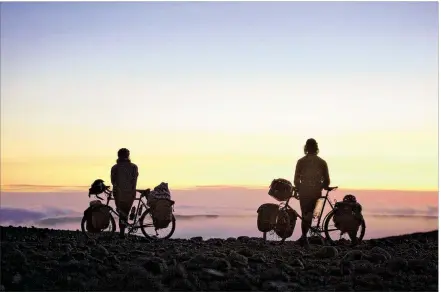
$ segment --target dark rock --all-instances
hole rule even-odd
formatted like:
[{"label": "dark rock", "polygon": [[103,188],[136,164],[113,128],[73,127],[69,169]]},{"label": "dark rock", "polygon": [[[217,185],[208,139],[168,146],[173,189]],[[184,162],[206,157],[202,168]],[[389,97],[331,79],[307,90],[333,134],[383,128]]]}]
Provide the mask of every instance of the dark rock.
[{"label": "dark rock", "polygon": [[345,256],[343,257],[342,261],[348,261],[359,260],[363,259],[364,256],[362,251],[358,250],[352,250],[348,252],[347,252]]},{"label": "dark rock", "polygon": [[248,258],[244,256],[233,251],[229,253],[229,260],[232,265],[241,266],[248,266]]},{"label": "dark rock", "polygon": [[145,256],[143,257],[147,256],[151,257],[154,256],[154,253],[152,252],[140,250],[133,250],[129,252],[131,253],[129,254],[134,255],[136,255]]},{"label": "dark rock", "polygon": [[250,262],[261,263],[265,263],[266,261],[264,257],[259,254],[254,254],[250,257],[248,257],[248,261]]},{"label": "dark rock", "polygon": [[213,260],[212,264],[213,268],[218,270],[225,271],[230,269],[231,267],[231,265],[229,261],[223,258],[217,258]]},{"label": "dark rock", "polygon": [[109,255],[109,253],[107,249],[104,246],[100,245],[96,245],[92,250],[92,255],[99,258],[100,257],[105,257]]},{"label": "dark rock", "polygon": [[298,258],[297,258],[292,261],[290,265],[295,268],[301,270],[305,268],[304,263]]},{"label": "dark rock", "polygon": [[62,254],[64,255],[60,256],[59,261],[62,262],[67,262],[73,259],[73,256],[69,254]]},{"label": "dark rock", "polygon": [[321,248],[314,254],[316,258],[336,258],[338,255],[339,254],[337,249],[335,247],[329,246],[325,246]]},{"label": "dark rock", "polygon": [[289,276],[282,270],[278,268],[271,268],[265,271],[266,272],[261,273],[261,280],[266,281],[284,281],[289,282],[290,280]]},{"label": "dark rock", "polygon": [[359,260],[357,261],[353,261],[353,269],[355,273],[359,274],[363,274],[372,273],[374,269],[373,265],[368,261],[366,260]]},{"label": "dark rock", "polygon": [[328,268],[329,275],[332,276],[339,276],[341,275],[341,271],[340,267],[332,266]]},{"label": "dark rock", "polygon": [[86,259],[86,255],[85,253],[80,251],[81,252],[77,252],[73,253],[73,257],[77,260],[82,260]]},{"label": "dark rock", "polygon": [[406,260],[403,258],[396,257],[391,259],[390,259],[387,263],[388,268],[393,271],[397,271],[404,270],[407,268],[408,264],[407,260]]},{"label": "dark rock", "polygon": [[23,252],[18,249],[14,249],[12,253],[9,256],[10,260],[16,264],[21,265],[27,265],[28,261],[27,262],[27,258]]},{"label": "dark rock", "polygon": [[377,247],[372,248],[371,252],[374,253],[378,253],[383,255],[388,259],[392,258],[391,257],[390,253],[384,249],[380,247],[377,246]]},{"label": "dark rock", "polygon": [[143,265],[146,270],[155,274],[162,274],[167,269],[167,265],[165,261],[163,259],[155,257],[153,257],[144,261]]},{"label": "dark rock", "polygon": [[73,271],[80,270],[81,268],[81,263],[78,261],[74,259],[72,259],[66,262],[62,262],[60,265],[68,271]]},{"label": "dark rock", "polygon": [[378,291],[384,290],[383,281],[381,277],[377,275],[368,273],[370,274],[365,274],[362,276],[357,276],[354,281],[355,285],[357,286],[361,286],[367,289]]},{"label": "dark rock", "polygon": [[198,242],[202,242],[203,241],[203,237],[197,236],[199,237],[194,237],[190,238],[191,241]]},{"label": "dark rock", "polygon": [[96,241],[93,239],[87,239],[87,245],[93,247],[91,246],[96,246]]},{"label": "dark rock", "polygon": [[289,252],[290,254],[290,256],[298,257],[302,257],[304,256],[304,252],[301,251],[296,249],[294,249]]},{"label": "dark rock", "polygon": [[262,285],[262,290],[268,292],[287,292],[288,290],[287,284],[282,282],[276,281],[265,281]]},{"label": "dark rock", "polygon": [[188,275],[186,271],[184,266],[182,264],[179,264],[175,265],[175,270],[176,276],[183,278],[187,278]]},{"label": "dark rock", "polygon": [[207,273],[212,276],[219,278],[223,278],[225,275],[225,274],[219,271],[214,269],[204,268],[201,270]]},{"label": "dark rock", "polygon": [[192,284],[189,280],[185,279],[175,279],[171,281],[170,288],[176,290],[174,291],[190,292],[197,291],[198,288]]},{"label": "dark rock", "polygon": [[246,257],[249,257],[253,256],[254,252],[248,248],[243,248],[238,250],[238,254],[240,254]]},{"label": "dark rock", "polygon": [[350,283],[341,283],[335,286],[335,291],[338,292],[352,292],[352,287]]},{"label": "dark rock", "polygon": [[408,265],[409,269],[414,270],[425,270],[427,267],[427,262],[425,260],[419,259],[412,259],[408,260]]},{"label": "dark rock", "polygon": [[386,255],[379,253],[373,253],[366,255],[366,259],[373,263],[379,264],[377,263],[383,263],[388,260],[388,257]]},{"label": "dark rock", "polygon": [[62,248],[61,248],[64,252],[69,253],[72,251],[72,246],[68,243],[66,244],[62,244]]},{"label": "dark rock", "polygon": [[107,260],[111,263],[118,263],[120,262],[117,256],[115,255],[110,255],[112,256],[108,256]]},{"label": "dark rock", "polygon": [[298,268],[296,268],[290,265],[284,263],[282,264],[281,265],[281,269],[288,274],[291,275],[297,274],[299,272]]},{"label": "dark rock", "polygon": [[241,236],[236,239],[241,242],[245,242],[245,243],[249,241],[250,239],[250,237],[246,236]]},{"label": "dark rock", "polygon": [[13,277],[12,279],[12,283],[15,284],[20,284],[22,281],[22,277],[20,273],[16,273]]},{"label": "dark rock", "polygon": [[242,277],[238,276],[230,279],[224,282],[224,289],[227,289],[232,292],[235,291],[239,292],[243,292],[247,291],[247,292],[256,290],[254,288],[249,281]]},{"label": "dark rock", "polygon": [[[263,242],[262,238],[216,239],[196,241],[182,239],[160,240],[144,243],[142,237],[131,236],[121,241],[116,234],[99,236],[96,243],[85,238],[82,234],[68,231],[0,227],[1,261],[1,290],[16,291],[90,291],[94,292],[161,291],[282,291],[311,291],[315,292],[344,291],[388,292],[401,291],[438,291],[438,234],[433,232],[386,238],[392,242],[386,242],[382,239],[365,241],[356,249],[350,249],[346,246],[337,247],[339,258],[328,258],[335,255],[334,250],[312,245],[312,250],[307,251],[290,241],[281,244],[276,242]],[[43,231],[47,233],[45,237],[41,237]]]}]

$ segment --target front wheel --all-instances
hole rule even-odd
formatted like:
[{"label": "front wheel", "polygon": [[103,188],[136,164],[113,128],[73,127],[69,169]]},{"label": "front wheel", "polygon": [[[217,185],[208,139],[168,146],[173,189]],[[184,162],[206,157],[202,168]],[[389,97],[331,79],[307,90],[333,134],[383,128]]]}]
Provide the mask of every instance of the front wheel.
[{"label": "front wheel", "polygon": [[104,233],[109,233],[113,234],[116,230],[116,223],[114,218],[111,214],[109,215],[110,221],[109,226],[105,229],[100,231],[100,232],[95,233],[89,232],[87,230],[87,219],[84,215],[81,221],[81,230],[84,235],[89,238],[95,238],[100,235]]},{"label": "front wheel", "polygon": [[[341,232],[338,228],[335,227],[332,220],[334,215],[334,211],[331,211],[327,216],[324,225],[324,230],[327,241],[332,245],[337,245],[339,242],[344,241],[343,237],[344,235],[348,235],[347,233],[343,234]],[[365,233],[366,225],[364,219],[363,219],[359,228],[358,227],[357,236],[357,241],[360,242],[363,240]]]},{"label": "front wheel", "polygon": [[170,223],[167,227],[168,228],[160,229],[155,229],[150,211],[150,209],[147,209],[142,215],[139,221],[140,223],[141,230],[144,236],[149,239],[169,239],[173,234],[175,230],[176,226],[176,220],[174,215],[172,213],[172,219]]}]

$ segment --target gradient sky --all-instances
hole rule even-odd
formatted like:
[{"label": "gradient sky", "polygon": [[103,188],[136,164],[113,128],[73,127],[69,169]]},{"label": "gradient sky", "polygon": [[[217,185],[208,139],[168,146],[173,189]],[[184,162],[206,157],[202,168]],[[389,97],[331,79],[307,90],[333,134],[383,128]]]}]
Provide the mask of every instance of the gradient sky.
[{"label": "gradient sky", "polygon": [[438,2],[314,2],[170,3],[53,3],[1,3],[1,183],[3,187],[10,185],[88,185],[97,177],[109,182],[109,173],[119,148],[128,147],[140,170],[139,186],[151,186],[165,180],[173,187],[187,187],[199,185],[230,185],[265,186],[278,176],[292,180],[296,160],[301,156],[304,142],[311,136],[317,139],[322,157],[328,161],[332,183],[344,188],[371,189],[438,190]]}]

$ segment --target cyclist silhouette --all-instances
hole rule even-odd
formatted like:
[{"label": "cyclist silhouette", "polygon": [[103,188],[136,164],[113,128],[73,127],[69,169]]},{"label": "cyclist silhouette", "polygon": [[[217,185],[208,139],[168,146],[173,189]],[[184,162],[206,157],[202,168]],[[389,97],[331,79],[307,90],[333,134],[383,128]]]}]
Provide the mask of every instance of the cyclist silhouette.
[{"label": "cyclist silhouette", "polygon": [[307,234],[312,223],[313,213],[317,200],[321,197],[322,189],[330,186],[330,180],[327,162],[318,156],[319,150],[316,140],[311,138],[307,140],[304,149],[305,156],[301,158],[297,161],[294,178],[294,184],[298,191],[300,206],[302,214],[302,235],[298,242],[305,247],[309,247],[309,243],[307,238]]},{"label": "cyclist silhouette", "polygon": [[139,174],[137,165],[133,164],[130,159],[130,150],[123,148],[118,151],[118,158],[115,165],[111,169],[111,180],[113,187],[113,193],[115,200],[115,204],[120,213],[119,227],[120,229],[120,237],[124,239],[125,226],[122,220],[127,221],[127,217],[133,204],[134,200],[136,197],[136,188],[138,176]]}]

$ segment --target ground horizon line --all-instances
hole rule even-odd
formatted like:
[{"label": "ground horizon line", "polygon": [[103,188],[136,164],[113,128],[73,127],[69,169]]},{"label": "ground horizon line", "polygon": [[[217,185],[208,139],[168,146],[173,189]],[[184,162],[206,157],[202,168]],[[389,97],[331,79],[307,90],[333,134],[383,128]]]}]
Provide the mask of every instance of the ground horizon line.
[{"label": "ground horizon line", "polygon": [[[0,185],[0,192],[70,192],[83,191],[89,189],[90,186],[70,185],[46,185],[24,184],[14,184],[10,185]],[[194,185],[190,186],[181,186],[171,187],[172,190],[186,190],[209,189],[232,189],[230,188],[242,189],[255,190],[268,189],[270,185]],[[364,188],[340,187],[340,185],[338,190],[349,191],[347,190],[356,191],[384,191],[407,192],[439,192],[439,189],[413,189],[391,188]],[[138,188],[142,189],[141,187]]]}]

